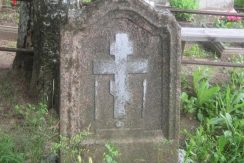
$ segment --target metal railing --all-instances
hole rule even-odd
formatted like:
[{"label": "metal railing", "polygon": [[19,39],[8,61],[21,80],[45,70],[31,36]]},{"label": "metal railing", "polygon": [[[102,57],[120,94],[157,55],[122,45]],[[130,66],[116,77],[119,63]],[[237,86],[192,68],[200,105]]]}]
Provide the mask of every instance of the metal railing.
[{"label": "metal railing", "polygon": [[222,16],[229,16],[244,17],[244,14],[237,13],[233,12],[228,12],[212,11],[196,10],[185,9],[181,9],[167,6],[157,5],[155,6],[158,7],[160,10],[160,8],[169,9],[171,12],[176,13],[187,13],[191,14],[206,15]]}]

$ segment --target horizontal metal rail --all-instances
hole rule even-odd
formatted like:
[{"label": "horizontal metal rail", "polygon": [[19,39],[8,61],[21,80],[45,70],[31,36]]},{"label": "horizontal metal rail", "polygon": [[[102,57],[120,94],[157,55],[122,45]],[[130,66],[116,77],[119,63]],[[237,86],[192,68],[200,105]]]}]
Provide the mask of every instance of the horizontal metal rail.
[{"label": "horizontal metal rail", "polygon": [[[240,68],[244,68],[244,64],[238,64],[226,62],[220,62],[206,61],[192,60],[186,59],[182,59],[182,64],[186,64],[199,65],[216,66],[223,67],[231,67]],[[0,47],[0,51],[17,52],[21,52],[29,54],[33,54],[34,53],[33,49],[17,48],[12,48]]]},{"label": "horizontal metal rail", "polygon": [[230,29],[212,28],[194,28],[182,27],[181,30],[181,37],[182,41],[204,41],[211,42],[209,41],[222,42],[244,42],[244,29]]},{"label": "horizontal metal rail", "polygon": [[182,59],[182,64],[186,64],[197,65],[204,65],[211,66],[226,67],[231,67],[240,68],[244,68],[244,64],[239,64],[226,62],[222,62],[206,61],[192,60],[188,59]]},{"label": "horizontal metal rail", "polygon": [[0,51],[14,52],[18,52],[29,53],[34,53],[34,50],[33,49],[19,48],[14,48],[0,47]]},{"label": "horizontal metal rail", "polygon": [[156,7],[160,9],[161,8],[166,8],[170,10],[171,12],[178,13],[184,13],[195,14],[208,15],[223,16],[231,16],[244,17],[244,14],[241,14],[232,12],[228,12],[214,11],[208,11],[198,10],[182,9],[170,7],[168,6],[156,5]]},{"label": "horizontal metal rail", "polygon": [[235,10],[240,11],[244,11],[244,8],[235,8]]}]

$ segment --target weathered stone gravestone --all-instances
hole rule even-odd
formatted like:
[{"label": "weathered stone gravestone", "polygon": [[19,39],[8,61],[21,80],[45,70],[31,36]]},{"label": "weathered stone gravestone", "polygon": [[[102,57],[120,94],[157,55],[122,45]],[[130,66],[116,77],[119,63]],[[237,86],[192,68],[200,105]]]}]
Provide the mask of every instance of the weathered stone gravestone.
[{"label": "weathered stone gravestone", "polygon": [[199,9],[206,10],[214,10],[229,11],[229,12],[234,10],[234,0],[199,0],[197,1],[199,5]]},{"label": "weathered stone gravestone", "polygon": [[90,126],[90,131],[95,134],[88,140],[82,143],[94,146],[93,157],[98,163],[102,161],[104,143],[111,142],[117,146],[120,152],[119,162],[125,163],[140,162],[154,163],[155,162],[165,162],[169,163],[177,162],[179,110],[179,91],[180,47],[179,28],[174,17],[167,10],[159,12],[152,8],[143,1],[119,0],[103,0],[95,3],[83,10],[77,10],[73,9],[69,11],[68,22],[61,32],[60,76],[61,80],[60,86],[61,90],[60,110],[61,120],[61,134],[67,135],[71,136],[84,130]]},{"label": "weathered stone gravestone", "polygon": [[146,2],[150,4],[151,3],[153,5],[163,5],[168,6],[169,4],[169,0],[143,0]]}]

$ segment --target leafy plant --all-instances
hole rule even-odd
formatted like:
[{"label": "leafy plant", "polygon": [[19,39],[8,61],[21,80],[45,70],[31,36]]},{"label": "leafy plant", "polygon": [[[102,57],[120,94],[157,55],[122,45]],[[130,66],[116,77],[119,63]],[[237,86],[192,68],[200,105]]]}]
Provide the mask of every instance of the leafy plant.
[{"label": "leafy plant", "polygon": [[[88,153],[88,149],[83,145],[81,145],[82,141],[84,141],[87,137],[91,135],[92,134],[88,131],[83,131],[71,137],[64,136],[60,135],[60,140],[58,143],[54,143],[52,146],[52,149],[53,153],[57,155],[59,152],[60,150],[62,154],[62,159],[63,159],[65,163],[74,162],[82,163],[84,159],[83,157],[86,152],[86,154]],[[90,157],[88,157],[88,162],[86,159],[86,162],[92,163],[92,158]]]},{"label": "leafy plant", "polygon": [[106,161],[106,163],[117,163],[116,158],[117,156],[118,158],[119,153],[118,149],[115,147],[116,146],[110,143],[107,144],[105,144],[105,146],[106,150],[103,156],[104,156],[104,161]]},{"label": "leafy plant", "polygon": [[189,96],[186,92],[182,92],[181,97],[181,101],[183,105],[183,109],[184,109],[183,111],[190,113],[194,113],[198,110],[197,109],[196,103],[197,99],[196,97],[189,97]]},{"label": "leafy plant", "polygon": [[17,105],[15,106],[15,110],[17,114],[18,115],[24,118],[25,122],[26,125],[33,126],[40,126],[44,124],[45,122],[45,116],[46,116],[48,112],[47,107],[47,105],[43,103],[39,103],[37,106],[29,104],[25,105]]},{"label": "leafy plant", "polygon": [[[80,132],[80,133],[75,135],[71,137],[64,136],[60,136],[60,140],[58,143],[54,143],[52,146],[52,152],[56,155],[58,155],[59,152],[61,152],[62,158],[65,163],[74,162],[81,163],[85,162],[84,163],[88,162],[89,163],[93,163],[93,160],[91,156],[89,156],[89,152],[90,152],[87,146],[85,145],[80,144],[92,134],[90,133],[88,129],[87,131]],[[113,144],[109,143],[107,144],[105,144],[105,153],[103,154],[103,158],[106,163],[117,163],[116,158],[119,154],[119,152],[118,150]]]},{"label": "leafy plant", "polygon": [[49,141],[53,141],[57,132],[57,128],[53,128],[49,125],[53,125],[54,121],[52,119],[51,115],[48,116],[47,106],[43,103],[40,103],[37,105],[28,104],[24,105],[16,105],[15,108],[15,115],[20,121],[21,125],[19,125],[16,129],[16,134],[18,130],[18,137],[15,138],[18,143],[18,149],[22,151],[25,155],[26,159],[32,162],[40,162],[40,160],[43,160],[45,155],[49,153],[50,147],[48,147],[48,145]]},{"label": "leafy plant", "polygon": [[16,145],[14,143],[13,139],[8,135],[4,133],[0,129],[0,162],[5,163],[24,163],[24,154],[16,150]]},{"label": "leafy plant", "polygon": [[[173,7],[183,9],[196,9],[198,4],[197,5],[197,1],[195,0],[170,0],[170,5]],[[181,19],[179,20],[191,21],[193,18],[192,14],[188,14],[184,13],[185,14],[176,14],[176,18]]]},{"label": "leafy plant", "polygon": [[211,105],[213,99],[218,92],[219,91],[219,87],[217,86],[211,86],[206,76],[207,76],[207,71],[204,71],[203,69],[199,69],[193,72],[193,86],[194,96],[189,97],[187,93],[185,92],[182,93],[181,98],[183,104],[183,108],[186,112],[190,112],[191,113],[195,112],[197,113],[197,117],[201,122],[203,119],[204,114],[211,114],[211,110],[208,110],[206,106]]},{"label": "leafy plant", "polygon": [[[202,114],[200,119],[202,123],[195,133],[191,134],[186,132],[187,137],[186,146],[186,160],[193,160],[193,162],[221,162],[240,163],[244,161],[244,115],[244,90],[243,85],[244,75],[239,73],[236,71],[231,72],[231,82],[218,88],[215,86],[208,87],[206,75],[198,71],[194,73],[193,77],[194,89],[196,93],[195,96],[191,96],[186,93],[184,94],[182,99],[186,99],[183,102],[183,107],[190,107],[194,106],[194,111],[197,115],[200,109]],[[190,105],[185,105],[188,103],[184,103],[187,99],[191,99],[193,97],[197,99]],[[207,88],[205,93],[203,88]],[[192,110],[190,109],[185,109],[185,111]],[[202,98],[198,97],[205,96]]]},{"label": "leafy plant", "polygon": [[232,89],[238,89],[236,88],[243,89],[244,87],[244,71],[242,70],[235,70],[237,71],[232,71],[230,72],[231,76],[231,85]]},{"label": "leafy plant", "polygon": [[205,103],[212,99],[215,94],[219,91],[219,87],[217,86],[210,86],[210,85],[207,78],[203,75],[204,73],[206,74],[203,69],[199,69],[193,73],[193,82],[194,90],[196,94],[198,101],[197,101],[201,107],[204,103]]}]

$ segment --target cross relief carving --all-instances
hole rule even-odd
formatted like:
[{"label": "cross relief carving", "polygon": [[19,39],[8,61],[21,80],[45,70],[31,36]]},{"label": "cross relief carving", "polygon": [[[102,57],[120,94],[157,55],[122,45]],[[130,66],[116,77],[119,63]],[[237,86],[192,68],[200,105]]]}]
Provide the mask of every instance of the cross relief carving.
[{"label": "cross relief carving", "polygon": [[[128,59],[128,55],[133,55],[133,43],[129,39],[128,35],[125,33],[118,33],[115,38],[115,42],[110,45],[110,55],[113,55],[115,59],[110,58],[96,61],[93,62],[93,73],[96,75],[114,75],[114,80],[110,80],[110,92],[112,96],[113,94],[114,100],[114,118],[119,120],[126,119],[126,105],[130,98],[130,92],[128,84],[128,74],[143,74],[148,73],[148,59],[140,59],[132,60]],[[143,106],[144,108],[146,89],[146,80],[144,80],[143,85],[144,89],[143,90]]]}]

